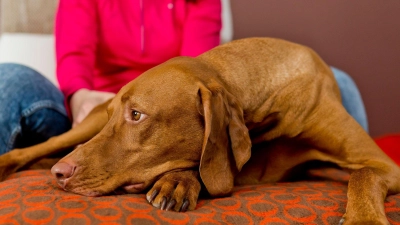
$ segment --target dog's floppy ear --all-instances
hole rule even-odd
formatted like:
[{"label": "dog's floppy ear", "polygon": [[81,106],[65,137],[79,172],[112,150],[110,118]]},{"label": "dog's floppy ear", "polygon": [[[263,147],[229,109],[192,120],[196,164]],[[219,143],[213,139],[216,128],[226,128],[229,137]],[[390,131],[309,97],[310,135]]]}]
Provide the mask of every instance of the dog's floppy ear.
[{"label": "dog's floppy ear", "polygon": [[206,85],[200,84],[199,93],[199,102],[198,107],[200,112],[204,117],[205,130],[200,165],[200,176],[207,190],[211,196],[223,196],[229,194],[233,188],[235,175],[240,171],[243,166],[248,160],[251,154],[251,142],[247,128],[244,123],[243,110],[233,95],[227,92],[222,86],[215,82]]}]

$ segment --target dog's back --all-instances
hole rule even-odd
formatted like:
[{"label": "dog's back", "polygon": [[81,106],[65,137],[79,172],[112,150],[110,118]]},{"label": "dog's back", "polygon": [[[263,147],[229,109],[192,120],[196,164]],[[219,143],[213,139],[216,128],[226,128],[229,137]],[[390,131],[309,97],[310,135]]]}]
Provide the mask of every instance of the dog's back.
[{"label": "dog's back", "polygon": [[234,41],[218,47],[197,57],[218,70],[221,80],[227,84],[226,86],[230,92],[240,98],[245,110],[254,110],[259,106],[265,104],[266,99],[292,84],[297,89],[306,90],[299,85],[319,84],[320,86],[324,82],[332,88],[335,95],[340,98],[339,91],[335,83],[333,75],[330,69],[314,51],[307,47],[280,39],[268,38],[249,38]]},{"label": "dog's back", "polygon": [[[301,126],[302,119],[321,102],[321,97],[327,97],[333,101],[340,101],[340,92],[330,69],[314,51],[307,47],[279,39],[267,38],[251,38],[234,41],[218,47],[198,57],[219,71],[218,75],[228,91],[236,97],[242,105],[245,117],[245,122],[249,130],[266,128],[266,123],[271,123],[272,117],[279,117],[288,123],[279,126],[289,126],[298,131]],[[267,137],[264,130],[261,140],[253,136],[253,143],[275,138],[283,134],[271,134]],[[280,132],[290,129],[282,128]],[[294,134],[286,134],[292,137]]]},{"label": "dog's back", "polygon": [[347,142],[352,135],[352,142],[362,139],[366,146],[365,151],[373,155],[375,151],[380,151],[364,131],[345,110],[341,104],[339,89],[330,69],[314,51],[304,46],[282,40],[270,38],[252,38],[235,41],[216,48],[198,57],[216,70],[219,78],[229,92],[236,97],[241,104],[244,112],[244,120],[249,132],[253,146],[251,158],[236,177],[235,182],[239,184],[274,182],[285,179],[291,176],[294,168],[301,164],[309,161],[318,160],[332,162],[344,167],[350,167],[349,162],[363,160],[369,156],[356,156],[351,159],[346,158],[349,151],[354,151]]}]

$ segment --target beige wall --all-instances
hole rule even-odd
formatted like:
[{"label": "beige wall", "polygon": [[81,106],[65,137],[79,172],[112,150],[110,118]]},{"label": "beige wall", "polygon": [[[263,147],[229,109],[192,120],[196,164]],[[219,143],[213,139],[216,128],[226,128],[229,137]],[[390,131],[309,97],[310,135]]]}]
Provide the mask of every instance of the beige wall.
[{"label": "beige wall", "polygon": [[305,1],[283,0],[231,0],[231,4],[233,16],[234,34],[235,39],[253,36],[269,36],[282,38],[308,45],[316,50],[325,60],[329,64],[340,68],[348,72],[357,83],[363,96],[370,124],[370,132],[373,137],[393,132],[400,132],[400,1],[396,0],[379,1],[375,0],[352,1],[344,0],[327,1],[313,0]]},{"label": "beige wall", "polygon": [[58,0],[0,0],[0,31],[5,32],[21,32],[34,33],[49,34],[53,32],[54,28],[54,18],[55,10],[58,4]]}]

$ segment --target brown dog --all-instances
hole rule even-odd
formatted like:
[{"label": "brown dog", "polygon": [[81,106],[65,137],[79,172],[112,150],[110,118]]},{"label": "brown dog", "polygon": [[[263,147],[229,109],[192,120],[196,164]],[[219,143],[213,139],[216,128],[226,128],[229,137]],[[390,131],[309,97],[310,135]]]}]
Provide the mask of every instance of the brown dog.
[{"label": "brown dog", "polygon": [[299,166],[309,162],[320,161],[333,163],[352,172],[348,188],[348,202],[343,224],[388,224],[384,210],[384,202],[386,195],[400,192],[400,170],[395,163],[382,152],[368,135],[342,106],[337,85],[330,69],[315,52],[306,47],[281,40],[265,38],[253,38],[235,41],[218,47],[195,58],[183,57],[175,58],[148,71],[122,88],[113,100],[96,108],[80,125],[68,132],[29,149],[14,150],[0,157],[1,178],[35,160],[78,144],[86,142],[55,164],[52,171],[61,187],[68,191],[89,196],[97,196],[121,190],[130,193],[136,193],[148,190],[147,199],[155,206],[164,209],[180,211],[194,210],[202,182],[210,196],[224,196],[230,193],[234,185],[274,182],[290,179],[299,170]]}]

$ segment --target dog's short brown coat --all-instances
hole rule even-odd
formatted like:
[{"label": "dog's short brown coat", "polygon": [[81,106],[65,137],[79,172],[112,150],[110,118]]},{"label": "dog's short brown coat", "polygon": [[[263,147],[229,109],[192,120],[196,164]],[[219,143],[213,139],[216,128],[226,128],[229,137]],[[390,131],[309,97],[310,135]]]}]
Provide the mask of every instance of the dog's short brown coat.
[{"label": "dog's short brown coat", "polygon": [[383,203],[387,193],[400,193],[400,171],[398,166],[380,150],[370,137],[342,106],[337,85],[330,69],[315,52],[304,46],[273,38],[252,38],[235,41],[218,47],[195,58],[183,57],[174,58],[148,71],[122,88],[113,100],[98,107],[78,126],[70,131],[41,144],[25,149],[16,149],[0,157],[1,178],[35,160],[66,148],[86,142],[58,162],[52,169],[61,186],[66,190],[85,195],[96,196],[120,190],[130,193],[135,193],[150,189],[146,197],[154,206],[170,210],[194,209],[202,182],[208,193],[215,197],[229,194],[235,184],[252,184],[281,181],[292,178],[299,170],[298,166],[308,162],[317,161],[333,163],[352,172],[348,189],[348,202],[343,224],[388,224]]}]

